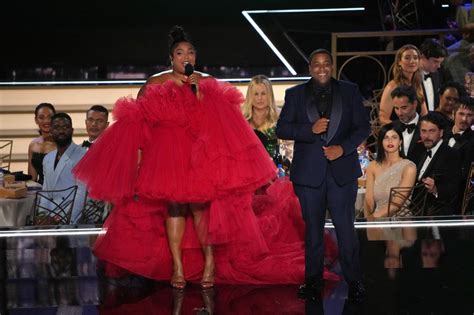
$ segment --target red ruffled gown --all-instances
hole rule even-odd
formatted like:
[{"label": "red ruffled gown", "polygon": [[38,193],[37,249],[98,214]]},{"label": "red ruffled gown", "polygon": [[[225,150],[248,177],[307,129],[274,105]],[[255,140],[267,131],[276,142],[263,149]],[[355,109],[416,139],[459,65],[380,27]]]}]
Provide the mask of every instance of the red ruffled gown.
[{"label": "red ruffled gown", "polygon": [[276,170],[265,149],[242,116],[239,107],[243,100],[240,92],[229,84],[209,78],[200,81],[200,100],[196,97],[188,86],[179,86],[172,81],[147,87],[145,96],[135,99],[124,98],[117,101],[113,111],[115,121],[91,148],[74,170],[75,175],[86,184],[91,197],[112,202],[115,206],[104,226],[107,232],[98,238],[94,250],[95,255],[106,264],[106,275],[117,276],[129,272],[158,280],[169,280],[172,272],[172,260],[166,236],[165,223],[168,202],[189,203],[208,203],[197,232],[191,217],[187,218],[186,229],[182,245],[185,276],[188,281],[201,280],[204,260],[197,235],[213,246],[216,264],[216,283],[255,284],[301,283],[304,278],[304,242],[302,238],[303,225],[299,208],[292,190],[287,203],[274,202],[281,197],[268,191],[267,197],[269,207],[263,207],[255,213],[252,207],[252,193],[275,177]]}]

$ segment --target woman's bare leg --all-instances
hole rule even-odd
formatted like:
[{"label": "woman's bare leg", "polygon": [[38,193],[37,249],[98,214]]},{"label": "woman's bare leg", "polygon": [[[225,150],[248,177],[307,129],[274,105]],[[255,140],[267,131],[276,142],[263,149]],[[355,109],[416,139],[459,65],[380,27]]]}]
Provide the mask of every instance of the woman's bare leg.
[{"label": "woman's bare leg", "polygon": [[166,220],[166,230],[170,249],[173,261],[173,271],[171,279],[171,285],[175,288],[182,289],[186,286],[182,261],[182,256],[181,245],[185,229],[185,216],[187,209],[187,204],[170,203],[168,207],[168,212],[169,216]]},{"label": "woman's bare leg", "polygon": [[201,283],[201,287],[206,289],[214,286],[214,276],[215,266],[212,246],[207,244],[205,236],[201,235],[200,230],[200,225],[203,213],[203,211],[208,208],[208,204],[190,204],[190,208],[193,215],[194,220],[194,224],[199,237],[204,255],[205,260],[205,264]]}]

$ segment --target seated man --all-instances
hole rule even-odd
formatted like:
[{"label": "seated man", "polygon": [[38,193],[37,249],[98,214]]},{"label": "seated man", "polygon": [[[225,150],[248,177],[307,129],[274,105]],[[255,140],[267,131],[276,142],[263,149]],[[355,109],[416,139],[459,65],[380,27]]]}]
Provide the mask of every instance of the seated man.
[{"label": "seated man", "polygon": [[427,38],[422,43],[420,47],[421,58],[419,60],[419,67],[423,76],[422,86],[423,84],[423,91],[428,110],[432,111],[439,107],[439,96],[438,92],[442,83],[442,77],[440,69],[442,63],[447,56],[447,51],[443,44],[436,39],[432,38]]},{"label": "seated man", "polygon": [[454,108],[453,112],[454,120],[454,126],[446,134],[444,138],[447,142],[449,146],[459,152],[461,160],[461,176],[460,189],[459,208],[462,204],[463,194],[471,164],[474,160],[474,131],[470,128],[474,120],[474,100],[468,97],[463,97],[460,101]]},{"label": "seated man", "polygon": [[393,107],[398,119],[393,122],[394,126],[402,130],[403,140],[403,151],[406,157],[416,164],[418,161],[421,155],[425,150],[420,140],[420,133],[417,126],[419,119],[418,113],[416,112],[417,104],[416,92],[411,86],[402,85],[397,87],[392,91],[391,95],[393,103]]},{"label": "seated man", "polygon": [[[43,161],[44,182],[43,186],[43,190],[62,190],[76,185],[78,186],[70,222],[74,224],[84,205],[85,195],[85,186],[73,177],[72,170],[81,159],[86,152],[84,149],[72,142],[73,130],[71,117],[65,113],[56,113],[51,119],[51,131],[52,137],[57,146],[57,149],[47,154]],[[60,194],[56,194],[50,197],[54,199],[56,203],[60,203],[66,196]],[[48,208],[48,205],[42,205]]]},{"label": "seated man", "polygon": [[[82,146],[87,149],[91,147],[93,144],[105,130],[109,125],[108,116],[109,114],[108,109],[101,105],[94,105],[87,110],[85,122],[87,133],[90,139],[83,141]],[[99,200],[95,200],[87,197],[83,215],[78,219],[78,223],[99,223],[103,222],[103,218],[110,209],[111,205]]]},{"label": "seated man", "polygon": [[[418,184],[423,184],[427,194],[425,209],[424,215],[447,215],[456,213],[459,209],[455,209],[453,203],[458,196],[459,190],[459,186],[452,183],[459,183],[460,179],[460,158],[458,153],[443,141],[443,137],[445,120],[439,112],[431,112],[420,119],[419,127],[421,139],[426,150],[422,155],[417,166],[418,175],[417,173]],[[419,190],[415,190],[414,194],[425,193],[425,191]]]},{"label": "seated man", "polygon": [[108,120],[108,116],[109,112],[104,106],[100,105],[94,105],[87,111],[85,123],[86,125],[86,129],[89,139],[83,142],[82,147],[89,148],[97,139],[108,126],[109,124]]}]

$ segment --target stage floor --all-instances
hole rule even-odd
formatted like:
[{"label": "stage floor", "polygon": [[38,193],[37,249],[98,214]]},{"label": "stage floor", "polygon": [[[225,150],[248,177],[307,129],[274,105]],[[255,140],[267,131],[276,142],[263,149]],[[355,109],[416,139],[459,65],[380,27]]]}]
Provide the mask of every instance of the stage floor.
[{"label": "stage floor", "polygon": [[[296,297],[297,285],[275,286],[217,285],[214,289],[202,291],[197,284],[189,284],[183,292],[173,290],[166,284],[132,276],[118,280],[98,276],[95,257],[91,254],[91,247],[100,229],[90,227],[49,229],[0,230],[0,314],[128,314],[362,314],[472,314],[474,310],[474,217],[431,220],[427,219],[407,220],[399,222],[387,221],[382,223],[362,222],[357,224],[357,231],[360,242],[360,254],[367,294],[367,300],[360,305],[353,305],[347,302],[347,285],[343,282],[325,282],[324,300],[320,302],[306,302]],[[327,223],[326,230],[334,236],[333,227]],[[333,268],[334,272],[341,273],[337,263]]]}]

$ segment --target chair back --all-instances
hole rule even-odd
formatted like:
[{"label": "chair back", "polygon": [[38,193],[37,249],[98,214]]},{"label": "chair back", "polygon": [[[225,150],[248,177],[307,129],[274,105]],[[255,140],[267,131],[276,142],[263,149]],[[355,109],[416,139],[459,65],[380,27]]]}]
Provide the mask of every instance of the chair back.
[{"label": "chair back", "polygon": [[37,192],[33,206],[33,225],[70,225],[72,212],[78,187],[77,185],[61,190],[43,190]]},{"label": "chair back", "polygon": [[474,162],[472,162],[470,168],[466,182],[463,198],[461,212],[463,215],[467,212],[471,212],[474,211]]},{"label": "chair back", "polygon": [[108,204],[103,201],[89,198],[86,198],[85,204],[83,209],[79,215],[78,220],[75,221],[82,224],[99,224],[103,223],[105,218],[106,214],[110,208]]},{"label": "chair back", "polygon": [[13,140],[0,140],[0,167],[4,170],[6,170],[10,171],[11,160],[12,156],[12,152]]},{"label": "chair back", "polygon": [[398,217],[417,216],[422,215],[425,209],[427,194],[426,190],[424,188],[423,184],[415,186],[409,187],[391,187],[388,204],[388,217],[394,216]]}]

